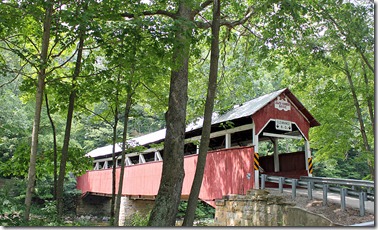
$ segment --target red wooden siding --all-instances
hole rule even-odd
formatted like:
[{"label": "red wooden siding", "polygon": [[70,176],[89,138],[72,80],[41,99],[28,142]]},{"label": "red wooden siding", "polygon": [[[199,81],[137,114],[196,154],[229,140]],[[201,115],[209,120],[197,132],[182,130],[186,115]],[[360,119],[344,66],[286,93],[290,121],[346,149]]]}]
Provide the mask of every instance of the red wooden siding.
[{"label": "red wooden siding", "polygon": [[301,175],[302,176],[308,176],[308,173],[305,167],[305,154],[304,151],[288,153],[283,153],[279,155],[279,163],[280,171],[278,172],[274,172],[274,159],[273,155],[262,157],[260,157],[260,165],[265,171],[264,175],[265,174],[275,176],[280,176],[290,178],[294,178],[299,179]]},{"label": "red wooden siding", "polygon": [[[246,194],[247,190],[252,188],[254,183],[253,158],[253,147],[243,147],[213,151],[208,153],[204,176],[199,198],[213,205],[214,199],[218,199],[227,194]],[[162,162],[151,162],[147,163],[129,166],[125,166],[125,176],[123,186],[123,195],[157,195],[160,183],[162,168]],[[105,169],[103,170],[89,171],[85,174],[77,178],[77,186],[83,193],[90,192],[94,193],[111,194],[112,186],[112,169]],[[195,172],[198,155],[191,155],[184,158],[184,162],[185,176],[182,191],[182,196],[186,197],[189,195]],[[117,168],[116,173],[117,181],[119,180],[120,168]],[[250,174],[250,179],[246,178],[248,173]]]},{"label": "red wooden siding", "polygon": [[[293,103],[290,102],[291,106],[291,108],[289,111],[279,110],[274,107],[275,100],[272,100],[265,106],[258,111],[253,115],[252,116],[254,124],[255,122],[256,133],[259,133],[261,130],[266,124],[270,119],[277,119],[291,121],[296,123],[299,128],[303,133],[307,139],[308,141],[308,133],[310,128],[310,124],[305,118],[296,108]],[[281,98],[286,97],[287,98],[283,92],[280,96]]]}]

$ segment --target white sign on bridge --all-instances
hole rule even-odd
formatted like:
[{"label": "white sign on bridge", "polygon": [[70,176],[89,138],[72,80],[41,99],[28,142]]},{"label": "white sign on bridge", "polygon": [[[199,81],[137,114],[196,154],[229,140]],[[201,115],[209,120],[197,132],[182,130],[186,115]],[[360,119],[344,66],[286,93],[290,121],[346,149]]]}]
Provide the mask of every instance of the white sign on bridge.
[{"label": "white sign on bridge", "polygon": [[288,131],[292,131],[291,121],[281,120],[276,119],[276,128],[277,130]]},{"label": "white sign on bridge", "polygon": [[277,97],[277,98],[274,103],[275,108],[279,110],[289,111],[291,108],[291,106],[289,102],[286,97],[283,97],[281,100],[280,97]]}]

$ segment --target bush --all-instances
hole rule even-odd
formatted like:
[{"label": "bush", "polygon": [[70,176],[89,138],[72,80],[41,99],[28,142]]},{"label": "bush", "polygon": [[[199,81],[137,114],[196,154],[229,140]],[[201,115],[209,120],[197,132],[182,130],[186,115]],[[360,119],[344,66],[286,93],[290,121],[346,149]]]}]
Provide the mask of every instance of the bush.
[{"label": "bush", "polygon": [[[198,201],[197,207],[195,213],[195,218],[198,219],[210,218],[214,218],[215,213],[215,209],[206,203],[202,201]],[[182,201],[179,206],[178,210],[178,214],[177,217],[179,218],[183,218],[185,215],[188,203],[187,201]]]},{"label": "bush", "polygon": [[137,211],[137,212],[133,214],[131,218],[127,218],[125,221],[125,226],[147,226],[148,224],[149,219],[150,215],[150,211],[148,214],[144,215],[141,213]]},{"label": "bush", "polygon": [[[0,190],[0,226],[61,226],[66,224],[57,218],[56,203],[53,199],[53,179],[48,177],[37,180],[35,190],[32,200],[30,219],[26,224],[23,220],[23,215],[25,207],[24,202],[25,202],[26,180],[16,178],[8,179]],[[74,177],[67,177],[64,186],[63,203],[64,201],[64,212],[67,214],[76,214],[76,203],[81,193],[80,191],[76,189],[76,181]],[[77,225],[75,222],[75,226],[81,226],[82,224]]]}]

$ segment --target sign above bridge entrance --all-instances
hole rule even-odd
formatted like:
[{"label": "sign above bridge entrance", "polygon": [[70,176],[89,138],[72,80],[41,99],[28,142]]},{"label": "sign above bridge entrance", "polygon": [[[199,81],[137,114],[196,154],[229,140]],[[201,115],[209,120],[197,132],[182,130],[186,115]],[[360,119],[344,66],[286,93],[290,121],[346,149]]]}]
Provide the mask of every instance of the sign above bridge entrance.
[{"label": "sign above bridge entrance", "polygon": [[291,122],[289,121],[276,119],[276,124],[275,126],[277,130],[288,131],[292,131],[292,129]]}]

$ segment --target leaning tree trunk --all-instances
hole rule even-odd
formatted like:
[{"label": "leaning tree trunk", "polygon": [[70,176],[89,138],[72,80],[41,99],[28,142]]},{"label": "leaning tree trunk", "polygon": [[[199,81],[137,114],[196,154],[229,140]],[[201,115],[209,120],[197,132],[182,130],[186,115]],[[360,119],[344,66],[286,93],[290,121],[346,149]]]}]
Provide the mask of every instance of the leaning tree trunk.
[{"label": "leaning tree trunk", "polygon": [[40,69],[38,73],[38,84],[36,94],[36,99],[35,112],[32,133],[32,137],[30,159],[30,163],[28,173],[28,182],[26,191],[25,204],[24,220],[28,221],[30,216],[30,212],[32,195],[34,191],[34,186],[36,178],[36,163],[38,144],[38,135],[39,131],[41,114],[45,84],[46,65],[47,65],[48,52],[50,37],[50,32],[52,19],[53,5],[51,1],[47,1],[46,5],[46,9],[45,16],[43,24],[43,30],[42,45],[40,59],[41,64]]},{"label": "leaning tree trunk", "polygon": [[211,121],[213,110],[216,91],[217,83],[218,70],[219,50],[219,40],[220,18],[220,0],[213,0],[213,12],[212,35],[210,69],[208,87],[207,96],[205,105],[204,118],[199,151],[195,175],[191,189],[185,216],[183,226],[193,226],[194,219],[198,201],[198,198],[202,184],[208,148],[210,139],[211,127]]},{"label": "leaning tree trunk", "polygon": [[53,136],[53,160],[54,168],[53,172],[54,182],[53,199],[56,199],[57,177],[57,147],[56,132],[56,128],[54,124],[53,120],[50,113],[50,109],[48,100],[48,96],[49,95],[45,94],[45,99],[47,114],[52,128]]},{"label": "leaning tree trunk", "polygon": [[367,74],[365,67],[365,65],[363,65],[363,69],[364,73],[363,72],[364,77],[365,87],[366,87],[365,92],[366,90],[366,95],[368,107],[370,119],[372,123],[373,132],[375,127],[374,112],[374,107],[371,99],[372,97],[369,90],[369,82]]},{"label": "leaning tree trunk", "polygon": [[155,204],[151,212],[148,226],[175,226],[175,222],[181,195],[184,173],[184,149],[185,127],[187,99],[188,77],[188,65],[190,45],[190,30],[189,24],[193,20],[190,7],[186,1],[180,1],[179,5],[178,16],[182,21],[175,21],[176,27],[175,40],[172,59],[173,63],[173,68],[171,72],[170,89],[168,108],[166,115],[166,134],[164,144],[164,150],[163,167],[159,190],[155,202]]},{"label": "leaning tree trunk", "polygon": [[66,170],[66,165],[68,158],[69,143],[70,139],[71,129],[73,117],[74,107],[76,95],[76,80],[80,73],[81,69],[81,63],[84,44],[84,33],[85,32],[81,31],[79,36],[79,40],[78,51],[76,62],[74,73],[72,77],[72,85],[71,92],[69,96],[69,101],[64,139],[60,164],[60,168],[59,172],[57,192],[57,203],[58,217],[61,218],[63,214],[63,201],[64,185],[64,181]]},{"label": "leaning tree trunk", "polygon": [[[350,73],[347,61],[345,56],[343,55],[344,62],[345,68],[345,73],[347,77],[351,91],[354,103],[355,109],[356,107],[357,117],[359,122],[361,135],[362,135],[363,142],[365,150],[366,151],[370,154],[371,150],[365,128],[364,120],[363,119],[360,105],[358,101],[358,97],[357,96],[355,87],[353,83],[352,77]],[[374,180],[375,174],[374,166],[372,162],[368,159],[367,162],[372,179]]]}]

